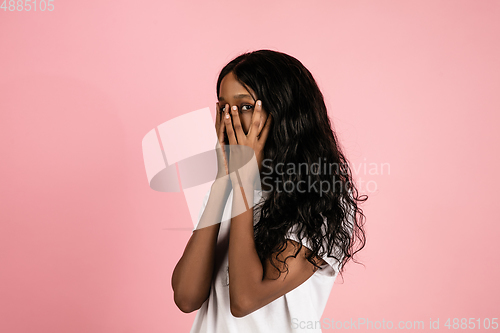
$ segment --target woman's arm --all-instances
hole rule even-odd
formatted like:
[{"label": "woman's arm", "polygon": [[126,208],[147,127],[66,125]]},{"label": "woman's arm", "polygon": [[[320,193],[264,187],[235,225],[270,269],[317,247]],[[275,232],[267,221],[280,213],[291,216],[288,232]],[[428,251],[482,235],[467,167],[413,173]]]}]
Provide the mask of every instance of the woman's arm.
[{"label": "woman's arm", "polygon": [[[303,246],[296,258],[292,257],[287,259],[288,273],[283,273],[278,277],[279,273],[269,260],[265,262],[265,271],[255,248],[253,221],[253,208],[249,207],[245,212],[231,219],[229,247],[228,251],[230,304],[231,312],[235,317],[242,317],[264,306],[299,286],[314,274],[317,268],[307,260],[306,256],[310,250]],[[276,259],[282,260],[290,255],[294,255],[298,245],[295,241],[289,240],[285,251],[278,256],[274,255],[274,263],[283,270],[283,266]],[[235,186],[233,190],[233,209],[241,209],[246,205],[240,186]],[[253,203],[253,194],[252,185],[244,184],[246,203]],[[321,265],[324,261],[319,258],[317,264]]]},{"label": "woman's arm", "polygon": [[[259,175],[263,158],[263,149],[269,133],[272,121],[272,115],[266,117],[263,111],[261,101],[257,101],[248,135],[243,132],[236,106],[231,109],[232,121],[226,109],[225,120],[226,131],[232,149],[229,161],[229,170],[236,171],[230,173],[231,181],[233,188],[233,201],[232,212],[244,212],[231,219],[228,255],[230,305],[231,313],[236,317],[242,317],[266,305],[297,287],[314,274],[316,267],[305,258],[309,250],[303,247],[296,257],[287,258],[288,273],[283,273],[278,277],[279,273],[269,260],[262,264],[255,248],[253,215],[254,191],[254,184],[260,180]],[[297,243],[291,240],[287,244],[286,250],[278,256],[274,253],[274,263],[283,271],[283,265],[275,259],[281,260],[295,254]],[[252,148],[255,155],[255,160],[248,164],[246,156],[247,147]]]},{"label": "woman's arm", "polygon": [[225,123],[221,122],[222,116],[218,103],[216,103],[216,121],[215,125],[218,141],[216,147],[218,170],[216,179],[212,186],[208,200],[196,229],[191,236],[182,256],[174,269],[171,282],[174,293],[174,301],[180,310],[187,313],[199,309],[209,296],[211,284],[213,278],[215,258],[215,252],[220,224],[225,205],[231,190],[231,186],[228,169],[227,157],[224,138],[225,132]]},{"label": "woman's arm", "polygon": [[216,180],[212,185],[208,201],[196,230],[194,230],[187,244],[183,254],[176,266],[173,272],[171,281],[174,294],[174,301],[180,310],[186,313],[194,311],[200,308],[203,303],[208,297],[213,276],[215,251],[219,229],[223,211],[225,205],[231,189],[231,184],[224,180]]}]

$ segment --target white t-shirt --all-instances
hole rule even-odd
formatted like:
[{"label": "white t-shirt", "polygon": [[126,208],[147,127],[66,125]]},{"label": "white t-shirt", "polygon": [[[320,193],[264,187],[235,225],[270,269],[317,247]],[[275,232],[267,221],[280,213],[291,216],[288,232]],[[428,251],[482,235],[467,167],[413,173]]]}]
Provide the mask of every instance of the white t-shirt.
[{"label": "white t-shirt", "polygon": [[[197,313],[190,333],[283,333],[300,332],[317,333],[322,332],[319,323],[333,285],[338,273],[339,267],[338,261],[325,255],[323,258],[327,264],[323,265],[305,282],[291,291],[259,309],[241,318],[235,317],[230,313],[228,266],[228,256],[227,252],[233,192],[229,196],[223,213],[222,222],[220,226],[216,253],[221,254],[216,260],[217,273],[212,283],[209,298],[205,301]],[[263,200],[262,191],[255,190],[254,203],[256,204]],[[199,216],[199,220],[206,206],[210,192],[205,197]],[[299,242],[298,238],[291,232],[288,238]],[[253,223],[258,222],[260,210],[258,209]],[[307,238],[301,243],[309,249]],[[315,329],[310,328],[311,322],[315,323]]]}]

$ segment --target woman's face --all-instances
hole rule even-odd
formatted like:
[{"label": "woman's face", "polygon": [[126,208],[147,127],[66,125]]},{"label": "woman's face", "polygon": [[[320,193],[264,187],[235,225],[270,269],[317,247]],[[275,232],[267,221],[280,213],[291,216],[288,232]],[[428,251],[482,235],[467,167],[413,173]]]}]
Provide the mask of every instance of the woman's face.
[{"label": "woman's face", "polygon": [[[248,90],[237,80],[232,71],[221,80],[219,95],[219,110],[225,111],[226,104],[229,104],[229,113],[230,113],[232,106],[238,106],[239,117],[245,134],[247,134],[250,126],[253,113],[257,97],[253,90],[249,88]],[[267,115],[266,111],[263,108],[263,116]]]}]

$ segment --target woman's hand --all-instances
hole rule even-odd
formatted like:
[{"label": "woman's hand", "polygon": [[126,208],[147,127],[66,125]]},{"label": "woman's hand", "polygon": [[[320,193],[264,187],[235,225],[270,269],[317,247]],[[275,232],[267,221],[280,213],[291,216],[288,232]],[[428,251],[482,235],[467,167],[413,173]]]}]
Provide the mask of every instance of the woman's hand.
[{"label": "woman's hand", "polygon": [[[229,175],[229,167],[228,162],[229,158],[228,151],[226,151],[226,145],[228,144],[225,140],[225,125],[223,120],[224,114],[220,109],[219,103],[217,101],[216,106],[216,122],[215,127],[217,135],[218,140],[216,145],[217,161],[218,168],[216,180],[220,180],[224,177]],[[229,105],[226,104],[226,110],[228,109]]]},{"label": "woman's hand", "polygon": [[[255,105],[254,111],[248,133],[245,135],[241,123],[237,106],[233,106],[229,115],[228,105],[226,105],[224,118],[225,128],[231,147],[230,151],[229,166],[229,172],[233,180],[235,180],[233,174],[236,170],[242,181],[248,181],[252,182],[256,179],[260,172],[264,155],[264,146],[271,128],[272,116],[267,114],[262,107],[262,103],[259,99]],[[256,163],[250,162],[255,153]]]}]

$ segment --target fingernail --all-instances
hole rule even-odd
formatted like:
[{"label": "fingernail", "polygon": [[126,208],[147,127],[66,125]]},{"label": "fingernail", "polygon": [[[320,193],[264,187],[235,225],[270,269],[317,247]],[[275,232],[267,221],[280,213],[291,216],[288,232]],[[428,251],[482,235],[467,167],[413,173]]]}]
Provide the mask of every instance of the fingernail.
[{"label": "fingernail", "polygon": [[227,113],[226,112],[225,118],[228,119],[230,118],[229,114]]},{"label": "fingernail", "polygon": [[259,99],[257,102],[258,107],[259,105],[260,107],[262,103]]},{"label": "fingernail", "polygon": [[237,106],[233,106],[232,108],[233,110],[237,110]]}]

